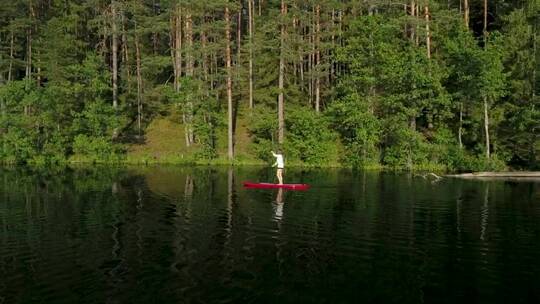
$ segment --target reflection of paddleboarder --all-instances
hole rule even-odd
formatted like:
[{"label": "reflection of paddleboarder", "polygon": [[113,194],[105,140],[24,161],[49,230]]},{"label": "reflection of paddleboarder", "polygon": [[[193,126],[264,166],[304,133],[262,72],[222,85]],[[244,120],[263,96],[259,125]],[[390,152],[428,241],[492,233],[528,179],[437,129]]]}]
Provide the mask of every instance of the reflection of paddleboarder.
[{"label": "reflection of paddleboarder", "polygon": [[283,216],[283,189],[281,188],[279,188],[277,192],[276,199],[276,203],[275,218],[281,220]]},{"label": "reflection of paddleboarder", "polygon": [[272,155],[276,158],[276,162],[271,166],[276,167],[277,165],[277,170],[276,175],[278,179],[279,183],[279,185],[282,185],[283,183],[283,175],[284,163],[283,156],[280,150],[278,150],[277,153],[274,153],[274,151],[271,151]]}]

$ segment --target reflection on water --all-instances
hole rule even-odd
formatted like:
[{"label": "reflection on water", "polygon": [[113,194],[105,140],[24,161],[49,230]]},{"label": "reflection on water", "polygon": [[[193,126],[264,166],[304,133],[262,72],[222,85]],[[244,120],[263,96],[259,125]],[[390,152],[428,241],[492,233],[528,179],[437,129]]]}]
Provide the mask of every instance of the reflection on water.
[{"label": "reflection on water", "polygon": [[540,192],[538,183],[494,182],[444,179],[435,183],[414,175],[338,170],[288,171],[288,180],[313,185],[309,191],[242,189],[243,180],[268,181],[274,172],[265,168],[143,167],[118,169],[101,168],[37,171],[8,168],[0,169],[0,303],[65,302],[103,303],[266,302],[360,302],[403,303],[434,302],[438,303],[475,302],[483,303],[540,302]]},{"label": "reflection on water", "polygon": [[283,204],[284,206],[283,198],[283,194],[284,190],[282,188],[278,188],[276,191],[275,208],[275,216],[274,218],[280,222],[283,217]]}]

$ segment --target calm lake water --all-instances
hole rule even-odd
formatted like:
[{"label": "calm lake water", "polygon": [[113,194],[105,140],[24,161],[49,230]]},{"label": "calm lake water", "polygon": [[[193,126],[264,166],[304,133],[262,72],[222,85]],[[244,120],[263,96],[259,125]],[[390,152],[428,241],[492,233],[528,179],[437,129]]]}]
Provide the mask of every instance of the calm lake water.
[{"label": "calm lake water", "polygon": [[354,172],[346,170],[286,170],[285,181],[309,183],[313,188],[305,192],[243,189],[242,181],[272,181],[273,172],[266,168],[148,167],[116,169],[99,168],[52,171],[34,171],[6,168],[0,169],[0,303],[379,303],[540,303],[540,183],[444,179],[436,183],[407,173]]}]

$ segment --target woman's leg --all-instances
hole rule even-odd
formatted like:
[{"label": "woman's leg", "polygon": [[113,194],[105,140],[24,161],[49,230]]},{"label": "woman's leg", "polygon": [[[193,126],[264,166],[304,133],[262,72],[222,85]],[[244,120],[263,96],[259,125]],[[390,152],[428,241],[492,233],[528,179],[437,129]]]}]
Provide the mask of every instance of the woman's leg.
[{"label": "woman's leg", "polygon": [[278,180],[280,185],[283,184],[283,177],[282,175],[283,169],[279,169],[277,170],[277,174]]}]

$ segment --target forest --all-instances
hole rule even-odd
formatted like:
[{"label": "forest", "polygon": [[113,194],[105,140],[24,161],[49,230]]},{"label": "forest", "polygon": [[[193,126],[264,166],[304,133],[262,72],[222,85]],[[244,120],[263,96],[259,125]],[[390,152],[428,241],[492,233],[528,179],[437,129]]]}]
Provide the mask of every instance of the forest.
[{"label": "forest", "polygon": [[[247,164],[268,162],[271,149],[283,149],[287,164],[307,166],[344,166],[358,168],[431,169],[454,171],[540,169],[540,74],[539,36],[540,0],[210,0],[3,0],[0,12],[0,164],[50,165],[72,163],[146,163],[150,162]],[[166,139],[176,142],[166,158],[158,143],[153,151],[136,154],[132,151]],[[159,138],[151,130],[162,132]]]}]

